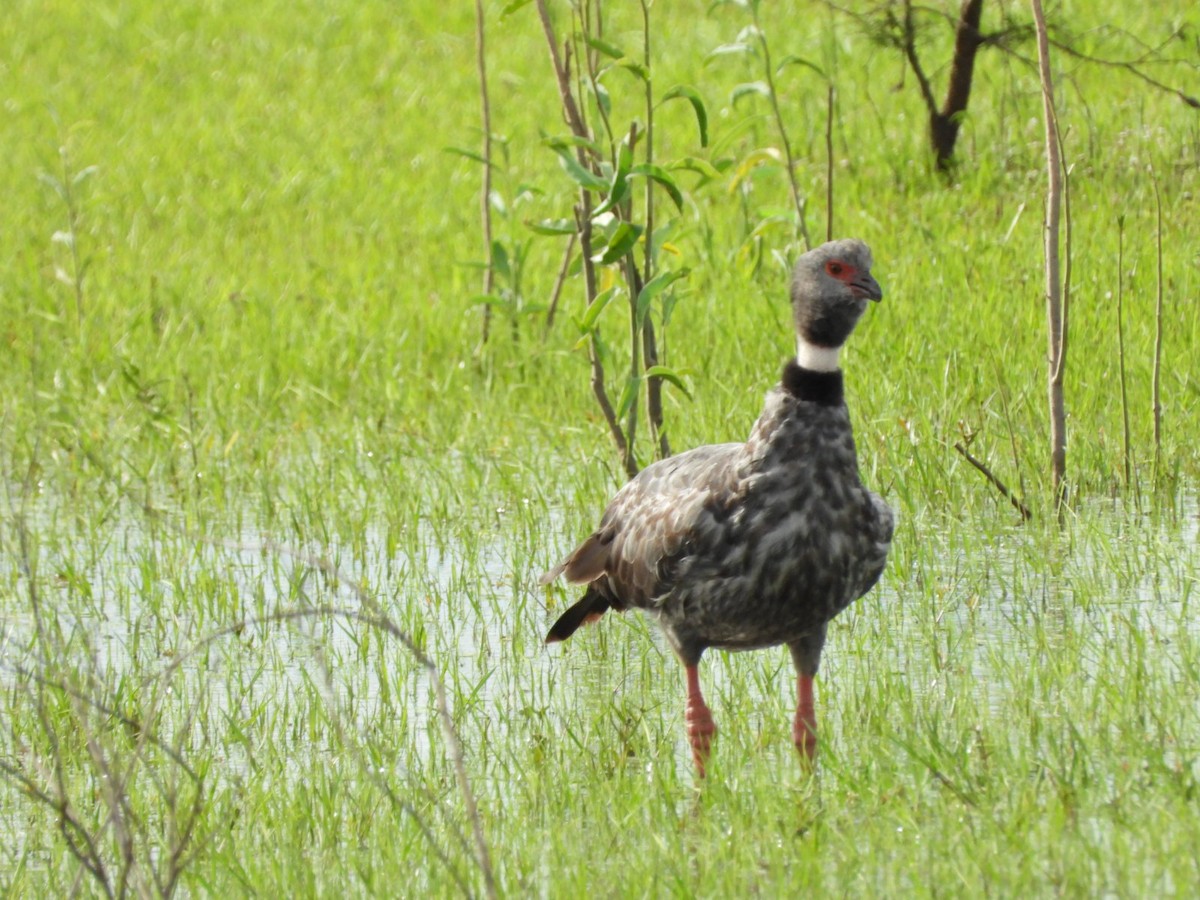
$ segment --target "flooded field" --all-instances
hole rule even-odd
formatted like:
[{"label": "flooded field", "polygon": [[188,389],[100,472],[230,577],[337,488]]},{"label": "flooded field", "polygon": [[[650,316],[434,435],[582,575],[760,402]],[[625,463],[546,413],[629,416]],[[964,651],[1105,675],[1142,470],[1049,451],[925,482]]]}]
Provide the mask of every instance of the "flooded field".
[{"label": "flooded field", "polygon": [[[412,637],[438,667],[474,786],[490,816],[541,788],[536,767],[575,759],[580,776],[636,770],[652,783],[692,779],[682,725],[682,671],[654,629],[638,615],[610,616],[559,648],[540,642],[557,606],[570,598],[535,586],[545,561],[562,549],[538,538],[524,517],[498,513],[491,528],[460,528],[455,521],[418,520],[398,535],[367,531],[348,542],[295,546],[245,528],[235,537],[193,536],[162,517],[136,519],[117,511],[97,526],[46,500],[23,515],[8,509],[0,654],[6,720],[35,722],[44,684],[69,690],[79,721],[112,750],[142,746],[131,734],[154,737],[190,766],[203,765],[209,797],[295,790],[327,768],[402,799],[396,812],[463,822],[429,676],[399,641],[355,613],[384,616]],[[818,687],[824,778],[835,783],[849,777],[865,752],[907,757],[937,773],[920,790],[973,795],[973,767],[990,754],[1030,753],[1045,770],[1027,773],[1036,781],[1095,765],[1095,740],[1118,752],[1134,728],[1157,747],[1157,759],[1126,759],[1200,780],[1200,627],[1195,608],[1200,561],[1196,504],[1190,501],[1170,515],[1140,515],[1097,501],[1076,512],[1052,540],[1037,526],[999,525],[982,541],[978,523],[904,523],[882,586],[834,622]],[[718,721],[717,772],[736,781],[744,767],[776,766],[785,783],[801,778],[788,736],[793,699],[791,664],[783,649],[744,654],[708,653],[701,670]],[[4,819],[27,866],[49,853],[37,803],[9,790]],[[18,727],[1,738],[4,759],[34,762]],[[1099,845],[1113,840],[1117,821],[1095,817],[1090,826]],[[458,846],[416,852],[469,856],[464,837]],[[552,542],[571,543],[547,513]],[[1133,720],[1113,714],[1122,703],[1139,711]],[[27,555],[19,553],[18,527],[26,529]]]}]

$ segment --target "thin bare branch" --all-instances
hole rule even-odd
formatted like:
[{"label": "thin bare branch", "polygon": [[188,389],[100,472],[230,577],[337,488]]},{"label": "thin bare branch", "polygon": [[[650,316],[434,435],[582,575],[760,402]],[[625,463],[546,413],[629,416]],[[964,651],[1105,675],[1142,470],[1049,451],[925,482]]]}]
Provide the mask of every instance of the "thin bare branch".
[{"label": "thin bare branch", "polygon": [[825,143],[827,167],[826,180],[826,241],[832,241],[834,237],[834,180],[835,170],[833,146],[833,129],[835,106],[835,87],[831,81],[828,86],[827,97],[827,116],[825,134]]},{"label": "thin bare branch", "polygon": [[569,270],[572,257],[578,237],[578,233],[572,233],[569,237],[564,251],[563,258],[556,277],[547,311],[545,330],[548,333],[552,327],[561,295]]},{"label": "thin bare branch", "polygon": [[1161,196],[1157,177],[1152,168],[1150,174],[1154,188],[1156,205],[1156,274],[1155,339],[1152,378],[1152,399],[1154,458],[1153,471],[1154,485],[1157,489],[1161,448],[1161,366],[1163,343],[1163,299],[1164,295],[1163,264],[1163,228]]},{"label": "thin bare branch", "polygon": [[569,74],[560,56],[557,41],[549,15],[545,0],[536,0],[536,6],[546,39],[559,91],[560,98],[568,125],[573,133],[578,136],[587,136],[587,131],[571,89]]},{"label": "thin bare branch", "polygon": [[[248,551],[268,552],[300,561],[323,574],[332,581],[349,588],[363,609],[341,609],[330,606],[281,611],[275,614],[242,620],[208,634],[187,650],[174,656],[160,674],[160,680],[169,680],[181,665],[214,642],[239,633],[249,626],[327,615],[355,620],[385,632],[402,644],[425,671],[432,685],[437,713],[468,820],[471,824],[476,862],[484,879],[485,894],[490,898],[497,896],[494,872],[479,810],[466,770],[464,751],[454,724],[444,685],[436,665],[411,635],[386,616],[370,592],[356,580],[347,577],[327,558],[297,550],[269,541],[256,545],[217,540],[195,535],[171,521],[134,494],[87,445],[78,449],[103,472],[122,498],[136,505],[157,522],[198,543]],[[93,876],[104,885],[106,894],[113,896],[112,887],[90,833],[80,826],[76,829],[84,843],[82,847],[76,844],[70,827],[78,823],[68,816],[67,793],[55,734],[40,703],[39,710],[43,727],[52,743],[51,759],[55,762],[58,793],[63,801],[54,807],[60,811],[59,827],[72,853]],[[36,591],[36,579],[30,577],[30,590]],[[33,572],[27,554],[23,566]],[[19,530],[24,527],[24,517],[18,517]],[[105,772],[113,772],[104,759]]]},{"label": "thin bare branch", "polygon": [[1024,521],[1032,520],[1032,513],[1029,509],[1008,487],[999,477],[994,474],[986,464],[969,452],[964,443],[960,441],[954,444],[954,448],[994,486],[1013,506],[1021,515]]},{"label": "thin bare branch", "polygon": [[1124,213],[1117,216],[1118,232],[1117,283],[1117,326],[1119,370],[1122,413],[1122,438],[1124,479],[1125,489],[1129,489],[1131,481],[1131,443],[1126,370],[1124,330],[1123,299],[1124,266],[1123,257],[1123,241],[1125,218]]},{"label": "thin bare branch", "polygon": [[[454,724],[443,680],[434,661],[420,647],[413,637],[384,614],[374,597],[360,582],[345,575],[338,566],[326,557],[300,551],[267,540],[259,548],[236,543],[216,542],[228,547],[243,549],[263,549],[274,554],[300,560],[338,583],[348,587],[366,612],[330,607],[312,607],[300,610],[285,611],[274,615],[247,619],[214,633],[214,637],[227,636],[257,622],[295,620],[319,613],[351,619],[382,630],[401,643],[425,670],[434,690],[436,708],[467,815],[472,827],[477,862],[483,875],[487,897],[496,897],[497,893],[490,853],[476,799],[467,774],[463,747]],[[181,654],[172,663],[172,667],[178,665]]]},{"label": "thin bare branch", "polygon": [[147,725],[144,720],[139,720],[128,716],[98,699],[63,681],[51,678],[41,673],[17,664],[5,663],[2,667],[20,676],[55,690],[77,702],[85,704],[105,716],[110,718],[130,730],[146,735],[148,741],[166,754],[188,777],[195,784],[201,784],[200,777],[181,754]]},{"label": "thin bare branch", "polygon": [[929,79],[925,74],[916,50],[915,41],[916,35],[911,2],[905,0],[903,21],[900,37],[901,47],[912,71],[917,80],[922,98],[930,115],[937,115],[938,108]]},{"label": "thin bare branch", "polygon": [[1183,103],[1194,109],[1200,109],[1200,99],[1188,94],[1182,90],[1166,84],[1142,71],[1138,66],[1154,62],[1167,62],[1160,60],[1149,60],[1146,55],[1134,61],[1120,60],[1109,60],[1084,53],[1074,48],[1069,42],[1049,38],[1050,45],[1069,56],[1093,64],[1123,70],[1158,90],[1176,95]]},{"label": "thin bare branch", "polygon": [[[536,6],[548,47],[565,119],[573,135],[584,140],[589,139],[590,135],[572,90],[569,61],[565,62],[560,52],[545,0],[536,0]],[[588,344],[592,389],[628,475],[632,478],[638,471],[632,452],[632,442],[627,440],[607,392],[606,377],[596,338],[594,334]],[[592,207],[590,193],[581,186],[578,204],[575,209],[577,231],[581,247],[587,302],[589,306],[595,302],[598,294],[592,243]],[[575,149],[578,162],[587,169],[595,171],[594,161],[588,157],[582,145],[578,144]]]},{"label": "thin bare branch", "polygon": [[[491,296],[494,290],[495,274],[492,261],[493,249],[493,234],[491,210],[492,176],[492,136],[490,103],[487,76],[485,34],[485,20],[482,0],[475,0],[477,66],[480,82],[481,116],[483,134],[481,151],[483,159],[482,171],[481,212],[485,255],[484,259],[483,292],[484,296]],[[483,303],[482,343],[486,344],[489,338],[493,304]]]},{"label": "thin bare branch", "polygon": [[1063,390],[1063,370],[1059,363],[1064,351],[1064,326],[1059,255],[1062,182],[1062,165],[1045,20],[1040,0],[1031,0],[1037,35],[1039,70],[1042,89],[1048,183],[1045,218],[1045,277],[1049,348],[1048,371],[1048,390],[1050,414],[1051,460],[1052,484],[1056,505],[1061,513],[1065,500],[1066,423]]},{"label": "thin bare branch", "polygon": [[797,219],[797,229],[807,252],[812,246],[806,220],[807,200],[801,193],[796,173],[796,162],[779,102],[769,44],[765,33],[760,25],[758,14],[758,4],[751,4],[755,31],[763,56],[764,75],[767,86],[770,106],[775,124],[784,153],[786,170],[791,196]]}]

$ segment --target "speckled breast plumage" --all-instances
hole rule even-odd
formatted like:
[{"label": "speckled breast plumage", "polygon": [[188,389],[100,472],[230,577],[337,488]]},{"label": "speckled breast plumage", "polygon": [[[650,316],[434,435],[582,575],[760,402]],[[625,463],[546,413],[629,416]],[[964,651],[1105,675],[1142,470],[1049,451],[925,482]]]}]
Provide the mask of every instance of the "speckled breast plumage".
[{"label": "speckled breast plumage", "polygon": [[892,513],[883,501],[861,485],[849,417],[842,401],[839,372],[835,402],[818,392],[814,401],[779,384],[771,392],[747,442],[703,447],[651,465],[614,497],[597,532],[610,541],[608,572],[590,586],[616,608],[639,607],[654,613],[683,660],[697,659],[706,647],[748,649],[795,642],[818,630],[817,645],[823,642],[824,625],[876,583],[884,567],[893,529]]}]

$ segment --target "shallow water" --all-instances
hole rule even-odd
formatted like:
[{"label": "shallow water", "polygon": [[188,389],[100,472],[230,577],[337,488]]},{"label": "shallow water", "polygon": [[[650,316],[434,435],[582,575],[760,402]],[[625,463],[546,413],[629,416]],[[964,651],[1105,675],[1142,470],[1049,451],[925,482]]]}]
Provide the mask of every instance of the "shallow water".
[{"label": "shallow water", "polygon": [[[237,780],[259,771],[262,744],[288,744],[285,769],[261,777],[297,777],[350,747],[393,747],[384,775],[402,780],[446,763],[429,680],[399,643],[358,622],[322,616],[248,626],[239,633],[211,638],[238,622],[311,607],[360,608],[357,595],[247,528],[234,538],[204,539],[120,515],[96,527],[46,503],[28,515],[40,598],[67,657],[107,695],[160,699],[164,735],[200,709],[196,736],[214,734],[214,723],[238,721],[242,739],[218,735],[223,778]],[[902,527],[893,563],[878,589],[834,622],[817,694],[824,728],[845,748],[854,745],[856,694],[881,681],[974,718],[1002,717],[1028,692],[1047,718],[1055,716],[1053,691],[1041,692],[1039,673],[1070,664],[1084,681],[1150,653],[1140,665],[1155,679],[1196,679],[1200,626],[1191,605],[1200,574],[1198,503],[1191,497],[1174,516],[1149,517],[1097,502],[1083,509],[1052,548],[1033,527],[1001,526],[985,544],[964,524],[930,532]],[[575,743],[584,757],[606,740],[624,741],[630,754],[668,745],[681,771],[690,765],[682,727],[682,673],[654,629],[638,615],[611,616],[557,648],[542,646],[544,632],[569,595],[536,586],[542,568],[574,543],[551,515],[545,533],[530,527],[528,516],[497,511],[488,528],[465,531],[451,520],[415,522],[400,535],[365,531],[354,542],[297,548],[334,561],[343,577],[360,579],[381,610],[415,638],[438,664],[469,759],[477,749]],[[701,678],[719,720],[736,712],[742,727],[786,756],[793,676],[785,650],[748,654],[708,653]],[[19,670],[39,667],[27,581],[9,539],[0,609],[0,680],[11,698],[21,696]],[[500,778],[505,764],[493,758],[481,768]]]}]

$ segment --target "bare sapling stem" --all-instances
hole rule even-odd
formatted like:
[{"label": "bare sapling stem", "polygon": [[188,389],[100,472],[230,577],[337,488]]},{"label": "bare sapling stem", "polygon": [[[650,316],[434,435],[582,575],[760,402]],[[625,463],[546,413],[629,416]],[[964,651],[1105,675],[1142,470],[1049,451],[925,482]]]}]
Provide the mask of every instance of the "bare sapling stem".
[{"label": "bare sapling stem", "polygon": [[1061,285],[1059,248],[1063,176],[1046,26],[1041,0],[1031,0],[1037,38],[1039,69],[1042,91],[1048,183],[1044,223],[1045,251],[1045,275],[1049,354],[1048,363],[1048,394],[1049,398],[1052,488],[1056,506],[1062,513],[1065,502],[1065,473],[1066,451],[1065,410],[1063,389],[1065,338],[1063,300]]},{"label": "bare sapling stem", "polygon": [[[635,445],[638,422],[640,383],[642,379],[642,356],[643,330],[637,310],[640,278],[633,252],[631,249],[625,256],[624,261],[625,276],[629,290],[630,344],[629,395],[625,431],[628,456],[632,457]],[[632,147],[636,139],[636,125],[631,131],[630,142]],[[627,469],[632,460],[626,459]]]},{"label": "bare sapling stem", "polygon": [[827,161],[826,194],[826,240],[831,242],[834,238],[834,180],[835,168],[833,146],[833,127],[835,107],[835,90],[834,83],[830,82],[827,95],[827,116],[825,134],[825,146]]},{"label": "bare sapling stem", "polygon": [[[644,83],[646,123],[644,141],[646,166],[654,166],[654,123],[653,72],[651,64],[651,41],[650,0],[641,0],[643,23],[643,63],[647,75]],[[663,378],[651,374],[647,379],[647,414],[652,441],[657,444],[660,459],[670,455],[669,441],[663,427],[664,417],[662,400]],[[655,263],[654,233],[655,223],[654,182],[652,178],[645,178],[645,239],[641,285],[649,284],[655,274]],[[642,324],[643,360],[645,368],[649,369],[660,364],[655,330],[650,311],[647,310]]]},{"label": "bare sapling stem", "polygon": [[[648,167],[654,165],[654,124],[653,75],[651,67],[651,42],[649,0],[641,0],[643,24],[643,65],[647,74],[644,80],[644,92],[646,123],[644,133],[645,160]],[[655,217],[653,180],[646,177],[644,197],[646,225],[642,275],[642,284],[649,283],[654,275],[654,257],[652,236],[654,231]]]},{"label": "bare sapling stem", "polygon": [[757,3],[751,3],[755,30],[763,55],[764,65],[764,75],[767,85],[772,114],[784,153],[786,170],[793,204],[797,218],[797,230],[803,242],[805,251],[811,249],[811,240],[807,229],[806,216],[807,200],[801,195],[796,174],[796,163],[779,103],[769,45],[765,34],[760,26]]},{"label": "bare sapling stem", "polygon": [[[668,436],[663,427],[664,417],[662,401],[662,377],[657,375],[649,375],[647,381],[647,407],[652,439],[657,446],[660,458],[665,458],[671,455]],[[655,330],[648,313],[643,330],[643,359],[647,370],[659,364],[658,350]]]},{"label": "bare sapling stem", "polygon": [[[597,0],[593,0],[581,6],[582,19],[580,21],[582,35],[603,38],[602,4]],[[594,96],[599,97],[601,93],[599,74],[598,51],[589,46],[579,55],[586,63],[580,75],[585,74]],[[608,111],[603,103],[596,103],[596,110],[610,146],[615,144],[615,136]]]},{"label": "bare sapling stem", "polygon": [[1161,442],[1161,365],[1163,342],[1163,297],[1164,293],[1163,272],[1163,229],[1161,196],[1156,175],[1152,169],[1150,173],[1154,188],[1156,205],[1156,260],[1157,268],[1155,322],[1155,338],[1152,383],[1153,436],[1154,448],[1153,481],[1156,490],[1158,485]]},{"label": "bare sapling stem", "polygon": [[[536,6],[545,37],[560,96],[564,117],[572,134],[583,141],[590,140],[590,133],[572,91],[570,71],[561,54],[545,0],[536,0]],[[628,475],[632,478],[637,472],[636,463],[607,392],[605,373],[595,334],[589,340],[589,355],[592,389]],[[587,189],[581,186],[579,202],[576,206],[576,222],[582,255],[587,305],[592,306],[598,296],[592,239],[592,208],[590,195]],[[575,147],[576,158],[580,166],[593,172],[597,169],[581,143]]]},{"label": "bare sapling stem", "polygon": [[[484,259],[483,292],[485,298],[493,295],[495,275],[492,262],[493,248],[493,235],[491,211],[492,171],[492,139],[490,103],[487,77],[485,35],[485,20],[482,0],[475,0],[477,65],[480,83],[482,135],[481,150],[483,161],[482,169],[481,214],[485,254]],[[492,315],[492,305],[484,302],[481,343],[486,344],[489,338]]]},{"label": "bare sapling stem", "polygon": [[570,264],[578,237],[577,233],[572,233],[568,238],[562,261],[556,277],[547,311],[545,329],[547,333],[551,330],[557,310],[558,303],[570,268]]},{"label": "bare sapling stem", "polygon": [[1126,371],[1123,313],[1123,236],[1125,216],[1120,214],[1117,219],[1118,229],[1117,292],[1117,320],[1118,354],[1122,415],[1122,438],[1124,485],[1126,490],[1130,489],[1131,477],[1131,443]]},{"label": "bare sapling stem", "polygon": [[[593,332],[588,344],[591,373],[591,386],[627,473],[630,479],[637,474],[637,469],[627,440],[619,422],[606,388],[606,376],[596,336]],[[576,208],[585,280],[585,290],[589,307],[597,300],[597,282],[594,262],[592,258],[592,232],[590,196],[581,189],[581,200]]]}]

